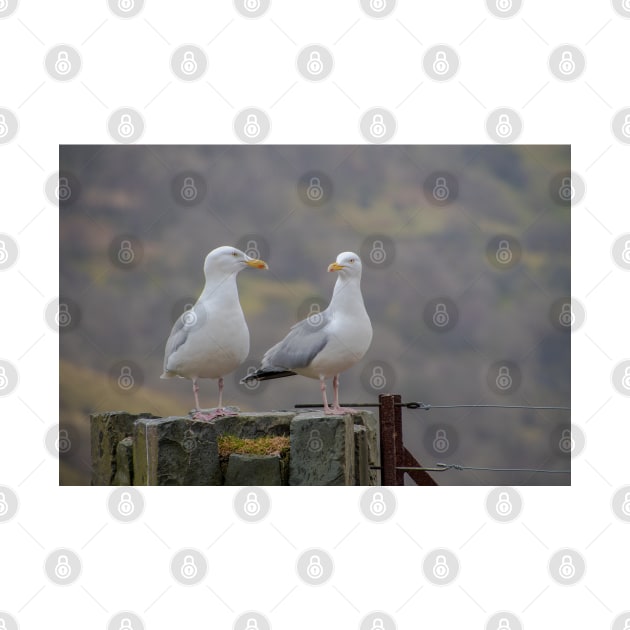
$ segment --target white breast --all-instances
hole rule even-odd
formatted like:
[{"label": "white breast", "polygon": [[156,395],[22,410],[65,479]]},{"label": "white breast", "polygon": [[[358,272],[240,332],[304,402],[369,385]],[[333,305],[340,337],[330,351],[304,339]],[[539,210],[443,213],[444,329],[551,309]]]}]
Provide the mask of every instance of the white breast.
[{"label": "white breast", "polygon": [[336,315],[326,330],[329,341],[325,347],[315,358],[309,367],[299,373],[315,378],[322,376],[329,378],[348,369],[361,360],[369,348],[372,338],[372,328],[368,315],[364,312],[356,316]]}]

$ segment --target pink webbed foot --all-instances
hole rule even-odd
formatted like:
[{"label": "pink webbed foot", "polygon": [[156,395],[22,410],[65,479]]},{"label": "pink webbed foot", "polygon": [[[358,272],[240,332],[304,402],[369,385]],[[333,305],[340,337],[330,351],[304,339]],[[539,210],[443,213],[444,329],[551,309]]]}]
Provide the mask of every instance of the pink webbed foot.
[{"label": "pink webbed foot", "polygon": [[208,413],[205,413],[199,410],[195,411],[192,415],[193,419],[198,421],[211,422],[220,417],[237,415],[236,413],[228,409],[222,408],[217,408]]},{"label": "pink webbed foot", "polygon": [[346,413],[357,413],[360,411],[358,410],[353,408],[337,406],[333,406],[331,409],[330,413],[338,415],[342,415]]},{"label": "pink webbed foot", "polygon": [[330,410],[325,410],[325,413],[329,414],[342,415],[346,413],[358,413],[358,410],[352,408],[340,406],[339,401],[339,375],[335,375],[333,378],[334,399],[332,408]]}]

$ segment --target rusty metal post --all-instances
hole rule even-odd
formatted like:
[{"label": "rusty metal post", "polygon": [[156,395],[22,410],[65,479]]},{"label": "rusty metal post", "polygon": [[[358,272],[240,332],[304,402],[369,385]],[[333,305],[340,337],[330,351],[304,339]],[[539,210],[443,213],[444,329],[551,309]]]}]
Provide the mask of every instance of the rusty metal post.
[{"label": "rusty metal post", "polygon": [[399,470],[399,468],[423,467],[403,444],[401,395],[397,394],[380,394],[379,399],[379,419],[381,458],[381,485],[404,485],[404,477],[405,471],[417,485],[426,486],[433,486],[438,485],[428,472],[420,470]]},{"label": "rusty metal post", "polygon": [[398,469],[404,465],[403,460],[405,448],[403,444],[402,415],[402,407],[401,405],[402,399],[400,394],[393,394],[395,408],[394,421],[394,433],[396,462],[396,485],[403,486],[405,471]]},{"label": "rusty metal post", "polygon": [[384,394],[379,394],[379,424],[381,459],[381,482],[383,486],[397,485],[397,459],[396,446],[397,442],[395,425],[396,421],[396,411],[395,400],[397,397],[400,402],[400,395]]}]

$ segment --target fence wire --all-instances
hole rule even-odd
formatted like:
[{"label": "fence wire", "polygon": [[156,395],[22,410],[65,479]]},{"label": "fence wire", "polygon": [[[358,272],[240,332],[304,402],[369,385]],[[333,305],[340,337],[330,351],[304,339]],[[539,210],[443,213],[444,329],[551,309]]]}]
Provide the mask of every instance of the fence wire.
[{"label": "fence wire", "polygon": [[451,464],[439,462],[433,467],[397,467],[397,470],[406,470],[404,471],[415,470],[420,471],[443,472],[449,470],[457,470],[461,471],[468,470],[501,472],[517,472],[538,473],[561,474],[571,474],[570,470],[531,469],[525,468],[498,468],[488,467],[466,466],[458,464]]},{"label": "fence wire", "polygon": [[[558,406],[524,405],[478,404],[460,404],[434,405],[429,403],[412,401],[408,402],[394,403],[395,406],[414,410],[429,411],[435,409],[481,408],[514,409],[544,410],[561,411],[571,411],[570,407]],[[396,467],[397,470],[431,472],[444,472],[450,470],[464,471],[469,470],[478,471],[535,473],[550,474],[571,474],[571,470],[532,469],[524,468],[504,468],[469,466],[438,462],[432,467]],[[369,403],[343,403],[343,407],[379,408],[381,404],[371,402]],[[295,404],[294,408],[323,408],[323,403],[317,404]],[[381,466],[372,466],[372,470],[380,470]]]},{"label": "fence wire", "polygon": [[[393,403],[397,406],[414,410],[418,409],[428,411],[433,409],[470,408],[484,408],[517,409],[548,410],[571,411],[570,407],[556,406],[509,405],[491,404],[462,404],[434,405],[429,403],[419,402],[410,402],[404,403]],[[342,407],[351,407],[376,408],[380,407],[380,403],[343,403]],[[293,408],[323,408],[323,403],[316,404],[295,404]]]}]

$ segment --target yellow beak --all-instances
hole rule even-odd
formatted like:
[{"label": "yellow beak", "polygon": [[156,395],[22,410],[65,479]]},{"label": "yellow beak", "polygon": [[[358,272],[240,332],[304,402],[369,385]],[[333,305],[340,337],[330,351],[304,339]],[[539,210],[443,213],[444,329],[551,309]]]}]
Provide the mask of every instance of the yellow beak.
[{"label": "yellow beak", "polygon": [[332,263],[328,266],[328,272],[339,271],[345,268],[345,266],[341,265],[336,262]]},{"label": "yellow beak", "polygon": [[268,269],[268,267],[267,263],[261,260],[257,259],[250,259],[246,261],[246,264],[254,268],[259,269]]}]

